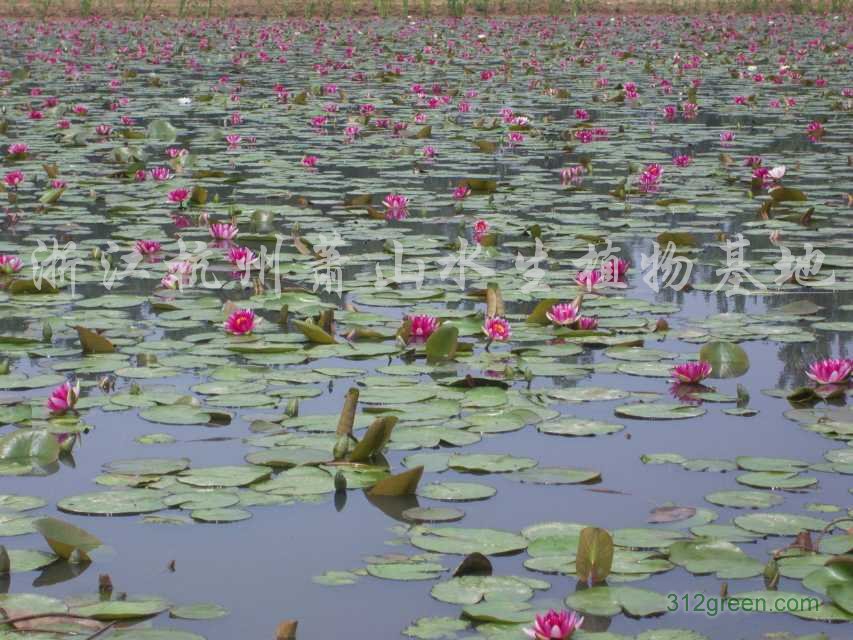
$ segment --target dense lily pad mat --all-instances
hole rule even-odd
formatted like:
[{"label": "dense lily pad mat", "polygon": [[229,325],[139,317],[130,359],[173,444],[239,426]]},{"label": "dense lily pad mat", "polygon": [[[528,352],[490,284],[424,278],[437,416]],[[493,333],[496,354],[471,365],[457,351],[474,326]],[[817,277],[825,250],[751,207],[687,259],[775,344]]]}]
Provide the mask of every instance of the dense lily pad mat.
[{"label": "dense lily pad mat", "polygon": [[[600,618],[622,616],[618,627],[642,640],[702,638],[709,625],[672,630],[666,591],[726,587],[737,598],[818,594],[819,606],[787,618],[802,633],[851,619],[849,479],[853,472],[850,350],[853,277],[849,141],[852,136],[848,15],[724,15],[624,17],[607,15],[468,19],[119,21],[0,22],[0,317],[0,474],[11,483],[0,497],[0,592],[5,614],[73,613],[90,634],[115,620],[135,626],[110,630],[110,638],[192,640],[191,626],[230,615],[246,636],[269,637],[283,613],[236,606],[270,566],[281,563],[276,581],[317,603],[317,589],[339,588],[340,610],[377,611],[365,593],[388,593],[376,635],[518,638],[537,612],[570,606],[589,618],[575,637],[614,638]],[[185,604],[153,596],[87,593],[110,563],[154,563],[130,542],[141,529],[144,544],[234,544],[205,550],[235,576]],[[346,615],[311,619],[311,606],[297,598],[289,615],[304,617],[306,637],[356,633]],[[566,587],[591,574],[589,548],[605,548],[607,583]],[[164,580],[196,580],[171,553],[156,555]],[[18,592],[22,580],[57,588],[63,599]],[[367,538],[376,543],[338,567],[343,549]],[[341,518],[305,537],[303,525],[330,514]],[[761,631],[782,616],[755,613]],[[404,592],[411,616],[393,603]],[[261,530],[264,548],[247,548]]]}]

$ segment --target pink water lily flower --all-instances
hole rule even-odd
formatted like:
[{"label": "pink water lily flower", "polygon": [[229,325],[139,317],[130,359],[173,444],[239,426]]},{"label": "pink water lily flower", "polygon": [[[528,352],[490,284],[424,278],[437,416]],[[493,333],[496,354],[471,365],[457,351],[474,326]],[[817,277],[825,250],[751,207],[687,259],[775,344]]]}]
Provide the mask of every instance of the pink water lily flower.
[{"label": "pink water lily flower", "polygon": [[24,264],[18,256],[6,254],[8,255],[0,255],[0,274],[10,275],[10,274],[19,272]]},{"label": "pink water lily flower", "polygon": [[438,327],[439,323],[436,317],[424,314],[408,316],[411,327],[411,337],[424,340],[430,337]]},{"label": "pink water lily flower", "polygon": [[383,200],[383,204],[386,208],[385,217],[389,220],[400,220],[405,219],[408,215],[408,210],[409,198],[403,195],[394,193],[389,193]]},{"label": "pink water lily flower", "polygon": [[256,316],[253,310],[247,309],[238,309],[230,314],[224,324],[224,330],[228,333],[234,335],[246,335],[251,333],[260,323],[261,319]]},{"label": "pink water lily flower", "polygon": [[166,181],[172,178],[173,174],[168,167],[159,166],[151,169],[150,174],[151,178],[158,182]]},{"label": "pink water lily flower", "polygon": [[46,403],[47,408],[51,414],[60,415],[74,408],[79,397],[80,391],[79,380],[73,386],[70,381],[66,381],[58,387],[53,390]]},{"label": "pink water lily flower", "polygon": [[227,259],[232,265],[240,270],[246,271],[249,266],[258,262],[258,257],[252,250],[247,247],[233,247],[229,249]]},{"label": "pink water lily flower", "polygon": [[185,188],[181,188],[170,191],[168,195],[168,199],[171,203],[178,204],[181,208],[184,202],[189,199],[190,195],[190,191]]},{"label": "pink water lily flower", "polygon": [[597,269],[587,270],[578,272],[575,278],[575,283],[584,288],[588,291],[592,291],[597,284],[602,281],[603,277],[601,270]]},{"label": "pink water lily flower", "polygon": [[818,121],[813,121],[807,125],[806,130],[808,136],[810,140],[814,142],[820,140],[825,133],[825,129],[822,123]]},{"label": "pink water lily flower", "polygon": [[156,253],[161,250],[161,245],[158,241],[138,240],[135,244],[135,251],[144,256],[148,256]]},{"label": "pink water lily flower", "polygon": [[461,185],[454,189],[452,196],[454,200],[463,200],[470,195],[471,191],[467,185]]},{"label": "pink water lily flower", "polygon": [[673,165],[680,167],[686,167],[690,165],[692,161],[691,156],[684,154],[678,155],[673,158]]},{"label": "pink water lily flower", "polygon": [[624,259],[616,257],[612,257],[602,263],[602,275],[605,276],[605,280],[612,282],[616,282],[624,279],[631,265]]},{"label": "pink water lily flower", "polygon": [[534,640],[568,640],[579,627],[583,624],[584,618],[578,615],[574,612],[549,610],[545,615],[536,615],[533,626],[529,628],[524,629],[525,634]]},{"label": "pink water lily flower", "polygon": [[484,332],[490,341],[496,341],[503,342],[509,340],[511,336],[511,328],[509,322],[504,318],[497,316],[487,317],[482,328]]},{"label": "pink water lily flower", "polygon": [[234,148],[238,146],[242,140],[242,136],[238,134],[229,134],[224,137],[229,147],[230,148]]},{"label": "pink water lily flower", "polygon": [[305,155],[301,161],[302,166],[312,169],[316,168],[317,163],[318,161],[318,157],[313,155]]},{"label": "pink water lily flower", "polygon": [[711,375],[712,366],[709,362],[703,361],[693,362],[683,363],[675,366],[671,371],[672,378],[678,382],[690,384],[697,384]]},{"label": "pink water lily flower", "polygon": [[589,317],[586,316],[578,318],[575,327],[579,330],[589,330],[589,331],[597,329],[598,325],[598,318],[594,317]]},{"label": "pink water lily flower", "polygon": [[558,326],[569,326],[575,324],[579,316],[579,310],[573,303],[560,303],[552,306],[550,310],[546,312],[546,317],[554,324]]},{"label": "pink water lily flower", "polygon": [[13,143],[8,146],[7,152],[8,151],[9,156],[19,159],[23,159],[29,152],[29,148],[27,144],[23,143]]},{"label": "pink water lily flower", "polygon": [[644,192],[653,192],[657,190],[663,175],[663,170],[660,164],[654,163],[646,166],[639,176],[638,180],[640,190]]},{"label": "pink water lily flower", "polygon": [[15,189],[24,181],[24,176],[23,172],[19,170],[15,170],[5,174],[4,179],[6,186]]},{"label": "pink water lily flower", "polygon": [[575,185],[580,184],[586,171],[586,169],[581,165],[577,165],[565,168],[560,170],[560,178],[562,186]]},{"label": "pink water lily flower", "polygon": [[813,362],[805,373],[812,380],[820,384],[837,384],[842,383],[848,380],[853,372],[853,360],[836,358],[830,358]]},{"label": "pink water lily flower", "polygon": [[238,235],[239,231],[236,225],[229,223],[214,223],[209,226],[209,234],[216,240],[233,240]]}]

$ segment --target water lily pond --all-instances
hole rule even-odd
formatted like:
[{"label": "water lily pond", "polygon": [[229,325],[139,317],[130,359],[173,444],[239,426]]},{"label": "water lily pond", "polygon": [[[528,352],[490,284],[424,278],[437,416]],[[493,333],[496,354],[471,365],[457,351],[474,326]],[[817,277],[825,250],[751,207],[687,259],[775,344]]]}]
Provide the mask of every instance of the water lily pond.
[{"label": "water lily pond", "polygon": [[0,20],[0,438],[0,639],[212,640],[238,638],[514,638],[543,637],[533,618],[550,610],[575,612],[553,638],[662,640],[848,638],[853,627],[853,412],[849,407],[853,326],[853,89],[850,15],[709,16],[680,16],[330,21]]}]

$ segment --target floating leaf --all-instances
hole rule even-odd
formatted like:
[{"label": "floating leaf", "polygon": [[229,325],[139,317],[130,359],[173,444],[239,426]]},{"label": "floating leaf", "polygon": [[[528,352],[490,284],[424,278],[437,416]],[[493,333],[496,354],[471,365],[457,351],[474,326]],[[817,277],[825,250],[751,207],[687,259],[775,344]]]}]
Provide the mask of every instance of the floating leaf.
[{"label": "floating leaf", "polygon": [[115,352],[115,346],[108,339],[93,331],[81,326],[76,326],[75,328],[78,334],[83,353],[88,354],[102,354]]},{"label": "floating leaf", "polygon": [[612,567],[614,548],[612,536],[606,530],[594,527],[586,527],[580,533],[576,556],[576,571],[579,581],[599,583],[604,581],[610,573]]},{"label": "floating leaf", "polygon": [[428,338],[425,344],[425,348],[428,362],[435,363],[454,358],[458,345],[459,328],[455,326],[447,324],[443,324]]},{"label": "floating leaf", "polygon": [[731,342],[715,341],[703,345],[699,354],[700,360],[708,362],[712,365],[712,376],[716,378],[732,378],[741,376],[749,370],[749,359],[742,347]]},{"label": "floating leaf", "polygon": [[101,541],[95,536],[76,526],[51,517],[36,519],[34,525],[37,530],[44,538],[56,555],[67,561],[75,550],[87,554],[102,545]]},{"label": "floating leaf", "polygon": [[370,496],[401,496],[414,495],[424,471],[422,465],[401,473],[384,478],[374,485],[369,491]]}]

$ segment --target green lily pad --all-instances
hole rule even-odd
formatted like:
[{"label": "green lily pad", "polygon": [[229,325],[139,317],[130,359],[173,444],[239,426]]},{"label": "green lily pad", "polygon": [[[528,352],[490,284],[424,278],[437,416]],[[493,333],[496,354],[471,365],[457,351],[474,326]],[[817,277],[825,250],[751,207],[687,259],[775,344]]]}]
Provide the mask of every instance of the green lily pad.
[{"label": "green lily pad", "polygon": [[105,470],[113,473],[127,475],[146,475],[157,476],[171,474],[186,470],[190,465],[189,459],[185,458],[176,459],[160,458],[140,458],[136,459],[130,459],[113,461],[104,465]]},{"label": "green lily pad", "polygon": [[652,420],[670,420],[692,418],[702,416],[707,412],[702,406],[661,403],[635,403],[637,404],[621,405],[615,409],[616,415],[629,418]]},{"label": "green lily pad", "polygon": [[802,531],[820,531],[827,525],[825,521],[808,516],[780,513],[758,513],[739,516],[733,520],[736,525],[746,530],[766,535],[795,535]]},{"label": "green lily pad", "polygon": [[413,529],[410,536],[411,544],[421,549],[438,553],[458,554],[465,555],[477,552],[487,555],[500,555],[516,553],[524,550],[529,542],[521,536],[510,532],[492,529],[469,529],[457,527],[434,527],[422,526]]},{"label": "green lily pad", "polygon": [[448,465],[453,470],[478,473],[504,473],[522,470],[535,467],[537,463],[535,459],[502,454],[454,454],[449,458]]},{"label": "green lily pad", "polygon": [[57,503],[58,510],[74,514],[104,516],[135,515],[155,512],[166,508],[163,499],[164,495],[160,492],[147,489],[131,489],[123,491],[110,491],[90,493],[64,498]]},{"label": "green lily pad", "polygon": [[225,466],[189,469],[177,477],[178,482],[192,486],[208,488],[217,487],[241,487],[250,485],[261,480],[267,479],[273,471],[268,467],[249,465],[241,466]]},{"label": "green lily pad", "polygon": [[512,576],[462,576],[448,581],[436,584],[431,591],[431,596],[437,600],[451,604],[466,605],[472,605],[482,601],[519,602],[525,602],[533,597],[535,589],[546,589],[550,586],[547,582],[524,579]]},{"label": "green lily pad", "polygon": [[528,483],[550,485],[558,485],[588,483],[600,480],[601,476],[600,472],[589,470],[558,467],[537,467],[512,474],[510,477],[523,483]]},{"label": "green lily pad", "polygon": [[764,564],[750,557],[738,547],[730,542],[712,539],[700,539],[688,541],[677,541],[669,547],[669,557],[670,561],[685,568],[692,573],[697,574],[715,573],[719,579],[732,579],[753,577],[761,574],[764,568]]},{"label": "green lily pad", "polygon": [[401,563],[392,563],[368,564],[366,568],[368,574],[375,577],[390,580],[410,581],[429,580],[439,577],[444,570],[443,566],[439,564],[431,562],[405,562]]},{"label": "green lily pad", "polygon": [[488,499],[496,494],[497,490],[490,486],[476,483],[460,482],[436,482],[418,488],[417,494],[422,497],[436,500],[451,501],[471,501]]},{"label": "green lily pad", "polygon": [[565,417],[560,419],[543,423],[537,426],[538,431],[551,435],[574,436],[587,436],[606,435],[618,432],[624,429],[623,425],[594,420]]},{"label": "green lily pad", "polygon": [[444,617],[424,617],[416,620],[401,632],[406,636],[423,640],[454,640],[458,637],[457,632],[461,632],[467,630],[471,624],[467,621],[456,618]]},{"label": "green lily pad", "polygon": [[782,496],[766,492],[738,490],[730,490],[728,491],[719,491],[711,493],[705,496],[705,499],[714,504],[726,507],[737,508],[747,508],[764,509],[781,504],[784,500]]},{"label": "green lily pad", "polygon": [[669,600],[663,595],[649,590],[623,586],[619,587],[597,586],[585,590],[577,591],[566,598],[567,606],[578,611],[591,615],[611,616],[619,614],[622,610],[633,616],[642,617],[666,612]]},{"label": "green lily pad", "polygon": [[169,610],[169,617],[190,620],[209,620],[221,618],[229,614],[227,609],[217,604],[211,603],[196,603],[198,604],[185,605],[173,607]]}]

